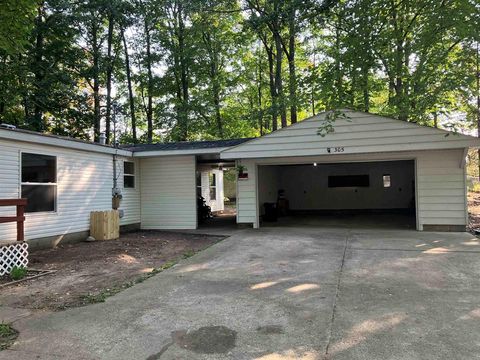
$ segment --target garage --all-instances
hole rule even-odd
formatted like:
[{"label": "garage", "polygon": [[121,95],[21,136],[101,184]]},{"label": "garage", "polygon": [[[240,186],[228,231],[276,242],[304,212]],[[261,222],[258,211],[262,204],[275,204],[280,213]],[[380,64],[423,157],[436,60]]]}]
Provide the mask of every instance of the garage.
[{"label": "garage", "polygon": [[290,225],[294,224],[355,227],[369,226],[403,228],[415,228],[415,172],[414,159],[394,161],[361,162],[351,163],[319,163],[276,165],[259,165],[258,170],[258,197],[260,208],[260,220],[263,225]]},{"label": "garage", "polygon": [[322,113],[305,120],[222,151],[219,157],[235,162],[239,173],[237,184],[237,223],[250,225],[256,228],[268,224],[269,213],[264,210],[277,205],[280,216],[278,224],[353,226],[364,224],[374,227],[412,228],[421,231],[465,231],[468,221],[466,194],[465,167],[468,148],[479,148],[480,140],[474,137],[364,112],[344,109]]}]

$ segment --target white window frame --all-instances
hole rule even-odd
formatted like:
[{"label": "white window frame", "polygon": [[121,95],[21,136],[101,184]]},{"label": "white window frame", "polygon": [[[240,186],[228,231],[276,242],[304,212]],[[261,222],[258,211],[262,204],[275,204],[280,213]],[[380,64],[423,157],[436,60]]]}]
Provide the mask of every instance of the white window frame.
[{"label": "white window frame", "polygon": [[[51,154],[32,151],[20,151],[20,156],[19,161],[20,165],[19,172],[19,197],[22,198],[22,186],[25,185],[48,186],[54,186],[55,188],[54,210],[48,211],[29,212],[25,211],[25,215],[32,216],[44,214],[57,214],[58,206],[57,201],[58,203],[58,159],[57,155],[53,155]],[[48,156],[55,158],[55,182],[53,183],[22,182],[23,168],[23,154],[28,154]]]},{"label": "white window frame", "polygon": [[[136,164],[134,161],[124,160],[123,163],[123,188],[125,189],[129,189],[133,190],[136,189],[137,185],[136,176]],[[126,174],[125,171],[125,163],[132,163],[133,165],[133,174]],[[132,177],[134,182],[134,186],[132,187],[126,187],[125,184],[125,177]]]},{"label": "white window frame", "polygon": [[[218,177],[216,173],[215,172],[211,172],[210,171],[208,180],[209,188],[209,197],[211,201],[217,201],[218,196],[217,195]],[[215,185],[212,186],[210,176],[212,176],[215,181]],[[216,199],[212,199],[211,194],[212,194],[212,190],[214,190],[215,198]]]}]

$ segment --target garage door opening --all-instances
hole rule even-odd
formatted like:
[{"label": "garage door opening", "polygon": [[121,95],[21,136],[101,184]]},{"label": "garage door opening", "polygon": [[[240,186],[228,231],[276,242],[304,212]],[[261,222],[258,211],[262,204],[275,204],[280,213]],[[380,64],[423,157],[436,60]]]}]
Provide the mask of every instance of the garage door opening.
[{"label": "garage door opening", "polygon": [[258,196],[261,226],[276,225],[300,225],[395,228],[416,228],[415,194],[415,173],[413,160],[400,161],[343,163],[327,164],[264,165],[258,167]]}]

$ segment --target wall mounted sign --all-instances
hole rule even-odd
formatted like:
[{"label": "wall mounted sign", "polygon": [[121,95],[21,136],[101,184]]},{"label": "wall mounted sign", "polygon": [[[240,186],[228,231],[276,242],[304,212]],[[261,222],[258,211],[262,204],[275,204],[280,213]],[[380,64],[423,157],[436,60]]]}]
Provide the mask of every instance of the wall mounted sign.
[{"label": "wall mounted sign", "polygon": [[328,147],[327,150],[328,153],[343,153],[345,150],[345,148],[343,147]]}]

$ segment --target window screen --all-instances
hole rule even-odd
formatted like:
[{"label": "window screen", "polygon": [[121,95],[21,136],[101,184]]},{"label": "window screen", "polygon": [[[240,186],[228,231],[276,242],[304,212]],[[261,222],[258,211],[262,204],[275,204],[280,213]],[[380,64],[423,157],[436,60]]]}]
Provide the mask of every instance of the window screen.
[{"label": "window screen", "polygon": [[134,188],[135,186],[135,163],[126,161],[124,163],[124,188]]},{"label": "window screen", "polygon": [[38,212],[55,211],[57,186],[56,185],[56,157],[47,155],[28,153],[22,153],[21,188],[21,197],[27,199],[27,205],[25,211],[29,213]]},{"label": "window screen", "polygon": [[43,155],[28,153],[22,153],[22,182],[35,183],[56,183],[56,158],[53,156]]},{"label": "window screen", "polygon": [[337,187],[369,187],[369,175],[341,175],[337,176],[328,176],[328,187],[332,188]]}]

